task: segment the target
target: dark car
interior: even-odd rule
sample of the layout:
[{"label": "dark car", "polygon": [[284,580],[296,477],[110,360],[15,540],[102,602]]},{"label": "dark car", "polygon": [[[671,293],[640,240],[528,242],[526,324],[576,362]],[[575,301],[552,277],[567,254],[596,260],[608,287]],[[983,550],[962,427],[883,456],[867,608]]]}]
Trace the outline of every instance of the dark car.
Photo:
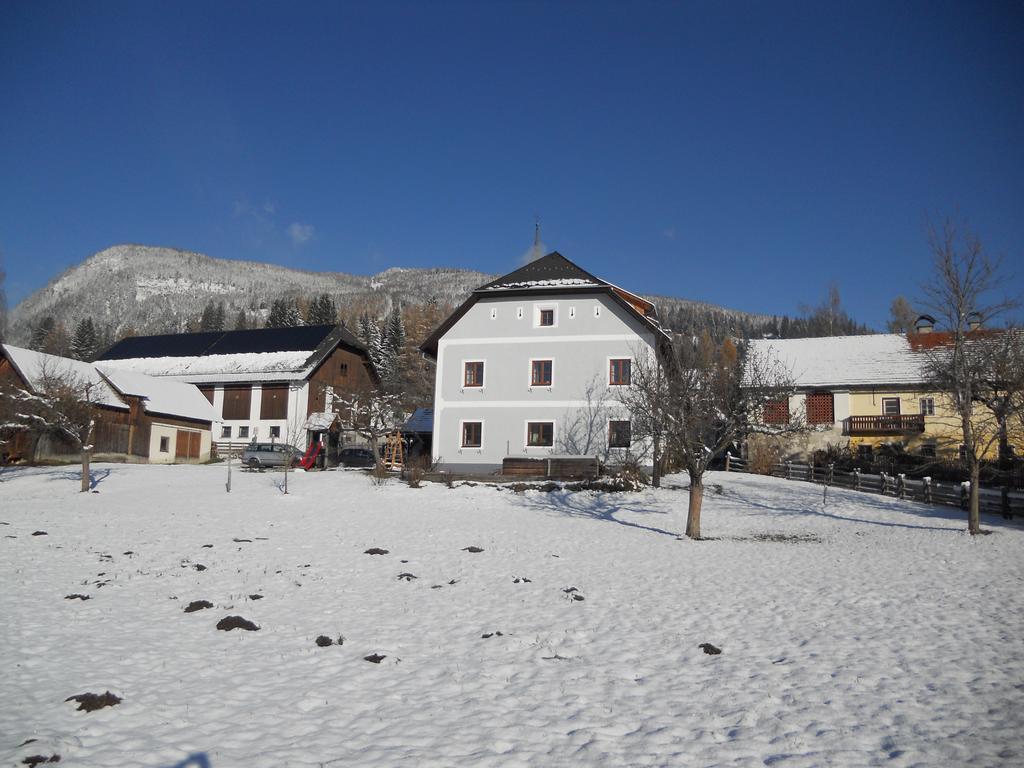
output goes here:
[{"label": "dark car", "polygon": [[265,467],[285,466],[291,457],[292,467],[301,460],[303,454],[301,450],[295,447],[280,443],[249,443],[243,452],[241,458],[241,462],[254,469]]},{"label": "dark car", "polygon": [[374,456],[371,450],[364,448],[345,448],[340,451],[339,456],[339,462],[342,466],[349,467],[372,467],[376,464]]}]

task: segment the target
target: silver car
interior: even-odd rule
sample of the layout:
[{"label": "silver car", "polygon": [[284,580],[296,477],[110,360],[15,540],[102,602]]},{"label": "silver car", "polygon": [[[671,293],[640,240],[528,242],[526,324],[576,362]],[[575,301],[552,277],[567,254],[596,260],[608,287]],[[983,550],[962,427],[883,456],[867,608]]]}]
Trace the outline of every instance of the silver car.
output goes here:
[{"label": "silver car", "polygon": [[285,466],[290,460],[293,467],[302,459],[302,451],[296,447],[281,443],[250,443],[241,454],[241,462],[253,469],[259,469],[265,467]]}]

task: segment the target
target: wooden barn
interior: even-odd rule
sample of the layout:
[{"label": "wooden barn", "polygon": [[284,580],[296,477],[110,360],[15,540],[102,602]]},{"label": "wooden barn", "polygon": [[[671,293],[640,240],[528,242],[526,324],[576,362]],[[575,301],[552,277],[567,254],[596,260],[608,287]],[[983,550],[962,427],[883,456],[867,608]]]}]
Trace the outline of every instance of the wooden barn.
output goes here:
[{"label": "wooden barn", "polygon": [[[88,387],[95,423],[92,439],[94,457],[129,458],[156,463],[202,462],[210,459],[212,432],[213,408],[196,386],[176,381],[162,380],[136,373],[42,353],[5,344],[0,346],[0,384],[8,393],[21,391],[31,394],[44,394],[45,381],[59,379]],[[51,431],[41,429],[15,428],[16,420],[7,420],[5,453],[11,458],[36,459],[78,458],[79,448]]]}]

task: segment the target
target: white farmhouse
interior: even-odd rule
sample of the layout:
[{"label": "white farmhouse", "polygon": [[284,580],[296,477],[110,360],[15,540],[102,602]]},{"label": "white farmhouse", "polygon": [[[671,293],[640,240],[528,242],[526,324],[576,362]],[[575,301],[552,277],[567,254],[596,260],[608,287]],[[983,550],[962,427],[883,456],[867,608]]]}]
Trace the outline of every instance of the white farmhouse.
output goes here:
[{"label": "white farmhouse", "polygon": [[489,473],[499,470],[507,457],[543,458],[558,455],[590,455],[643,454],[646,446],[633,439],[629,415],[617,401],[623,387],[630,386],[633,367],[640,358],[653,361],[660,345],[668,341],[651,303],[585,271],[555,251],[477,289],[421,346],[422,351],[436,360],[436,372],[432,458],[444,470],[471,473]]}]

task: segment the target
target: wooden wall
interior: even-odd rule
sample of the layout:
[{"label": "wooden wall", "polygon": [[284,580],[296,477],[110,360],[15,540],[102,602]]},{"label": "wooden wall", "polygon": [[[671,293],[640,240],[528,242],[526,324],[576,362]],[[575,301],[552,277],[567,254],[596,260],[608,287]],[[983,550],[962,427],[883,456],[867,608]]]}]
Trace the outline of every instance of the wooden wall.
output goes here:
[{"label": "wooden wall", "polygon": [[325,411],[325,389],[328,385],[333,388],[336,396],[373,388],[377,384],[368,369],[368,363],[365,358],[339,346],[332,354],[328,356],[314,372],[309,379],[307,415]]}]

